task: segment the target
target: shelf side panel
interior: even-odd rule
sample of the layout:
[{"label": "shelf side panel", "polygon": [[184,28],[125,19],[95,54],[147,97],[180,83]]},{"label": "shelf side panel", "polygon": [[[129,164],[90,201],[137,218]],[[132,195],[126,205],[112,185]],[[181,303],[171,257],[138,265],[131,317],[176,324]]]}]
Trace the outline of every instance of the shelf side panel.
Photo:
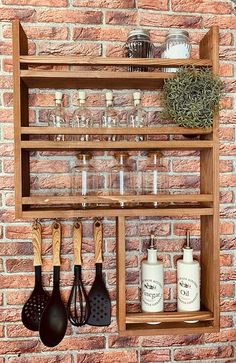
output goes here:
[{"label": "shelf side panel", "polygon": [[[201,257],[202,267],[201,273],[202,275],[202,303],[213,312],[214,316],[213,326],[217,329],[219,329],[219,298],[220,292],[219,253],[220,249],[219,238],[219,114],[217,110],[214,115],[213,124],[213,132],[212,136],[214,144],[213,149],[201,151],[201,158],[200,162],[201,166],[201,193],[208,193],[209,190],[213,195],[213,216],[201,216],[201,229],[202,251]],[[219,30],[218,26],[213,26],[201,41],[199,49],[201,59],[211,59],[212,63],[212,70],[213,74],[218,75],[219,71]]]},{"label": "shelf side panel", "polygon": [[21,126],[29,126],[28,119],[28,89],[21,83],[20,76],[20,55],[28,55],[28,43],[27,38],[18,20],[12,22],[13,44],[13,73],[14,95],[14,141],[15,175],[15,213],[17,218],[22,217],[22,206],[21,202],[22,196],[27,196],[29,191],[29,160],[28,153],[21,149]]}]

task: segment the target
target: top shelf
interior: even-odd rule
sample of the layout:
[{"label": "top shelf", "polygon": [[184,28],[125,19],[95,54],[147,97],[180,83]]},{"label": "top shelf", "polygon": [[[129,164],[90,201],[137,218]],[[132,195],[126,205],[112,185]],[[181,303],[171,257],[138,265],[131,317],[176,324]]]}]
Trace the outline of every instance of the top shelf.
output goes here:
[{"label": "top shelf", "polygon": [[25,55],[20,57],[20,64],[29,65],[66,65],[89,66],[147,66],[156,67],[179,66],[189,66],[187,65],[211,67],[213,62],[209,59],[171,59],[149,58],[151,59],[143,58],[135,58],[101,57],[89,57],[67,56],[35,56]]}]

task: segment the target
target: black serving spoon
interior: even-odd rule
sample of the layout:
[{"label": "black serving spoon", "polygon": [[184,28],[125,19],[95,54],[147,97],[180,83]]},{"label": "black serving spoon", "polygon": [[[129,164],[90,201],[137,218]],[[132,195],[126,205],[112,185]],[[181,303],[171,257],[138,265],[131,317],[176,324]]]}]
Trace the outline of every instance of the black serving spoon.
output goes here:
[{"label": "black serving spoon", "polygon": [[94,225],[94,234],[95,252],[96,274],[92,287],[88,295],[90,306],[90,315],[88,319],[87,324],[95,326],[106,326],[110,325],[111,321],[111,302],[109,294],[104,282],[102,274],[102,251],[103,235],[102,222],[98,220],[95,220]]},{"label": "black serving spoon", "polygon": [[41,272],[42,261],[41,256],[41,246],[42,248],[41,239],[41,224],[38,222],[34,222],[32,226],[32,240],[34,256],[35,281],[34,289],[31,295],[24,305],[22,311],[21,317],[24,325],[27,329],[34,331],[39,331],[39,324],[42,313],[46,306],[49,300],[49,295],[45,291],[42,285]]},{"label": "black serving spoon", "polygon": [[53,289],[51,297],[47,305],[42,314],[40,324],[39,331],[40,337],[44,345],[49,347],[53,347],[59,344],[63,338],[66,332],[67,326],[67,312],[65,307],[62,301],[60,291],[59,285],[60,279],[60,256],[61,234],[61,224],[57,221],[53,223],[52,234],[53,263]]}]

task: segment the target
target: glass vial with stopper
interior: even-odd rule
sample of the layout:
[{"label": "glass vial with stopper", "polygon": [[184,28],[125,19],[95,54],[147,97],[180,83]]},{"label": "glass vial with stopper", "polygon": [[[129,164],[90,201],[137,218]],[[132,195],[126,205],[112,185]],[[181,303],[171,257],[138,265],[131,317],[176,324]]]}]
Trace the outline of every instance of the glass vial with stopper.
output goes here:
[{"label": "glass vial with stopper", "polygon": [[120,201],[116,202],[122,207],[125,207],[126,202],[122,201],[122,196],[130,195],[134,194],[133,181],[133,175],[132,168],[126,164],[129,156],[126,152],[115,153],[115,157],[117,161],[117,165],[116,165],[111,168],[110,179],[110,185],[111,195],[117,196],[121,196]]},{"label": "glass vial with stopper", "polygon": [[[72,195],[77,196],[93,196],[97,194],[97,180],[95,170],[91,163],[91,159],[92,157],[90,153],[82,153],[77,155],[77,165],[72,168]],[[80,204],[84,208],[94,206],[93,204],[89,203],[86,200]]]},{"label": "glass vial with stopper", "polygon": [[[144,169],[142,173],[142,177],[143,193],[147,195],[169,194],[168,185],[168,178],[163,161],[163,154],[158,151],[152,151],[147,154],[149,159],[149,163]],[[153,204],[154,207],[158,207],[159,203],[155,201]]]},{"label": "glass vial with stopper", "polygon": [[[130,127],[141,128],[147,126],[147,115],[145,111],[143,109],[142,111],[141,102],[141,92],[137,92],[139,91],[133,93],[133,100],[134,106],[133,110],[130,115],[130,119],[129,124],[130,122]],[[137,135],[135,138],[135,141],[143,141],[144,139],[145,138],[141,135]]]},{"label": "glass vial with stopper", "polygon": [[[163,46],[163,49],[161,54],[161,58],[174,59],[183,59],[190,58],[191,46],[189,37],[189,33],[187,31],[180,29],[171,29],[166,37],[166,40]],[[164,71],[169,72],[175,72],[179,69],[177,68],[164,68]]]},{"label": "glass vial with stopper", "polygon": [[[84,90],[78,92],[78,102],[79,108],[74,112],[73,117],[73,126],[79,128],[88,128],[90,119],[88,110],[85,104],[86,104],[86,94]],[[80,141],[87,141],[89,140],[89,136],[87,135],[81,135],[80,137]]]},{"label": "glass vial with stopper", "polygon": [[[146,259],[142,262],[141,271],[142,284],[141,285],[141,308],[143,312],[152,313],[158,312],[162,312],[164,308],[163,294],[164,282],[164,272],[163,263],[157,259],[157,250],[155,246],[154,236],[152,233],[150,240],[149,246],[147,250],[148,254]],[[161,322],[149,322],[149,324],[158,324]]]},{"label": "glass vial with stopper", "polygon": [[[177,262],[177,310],[181,312],[195,312],[200,310],[200,265],[198,261],[193,259],[193,250],[190,246],[190,232],[188,229],[186,233],[186,238],[187,242],[186,245],[183,249],[183,259],[179,259]],[[198,322],[198,320],[185,321],[189,323],[194,323]]]},{"label": "glass vial with stopper", "polygon": [[[108,128],[116,127],[116,119],[113,107],[113,93],[112,91],[108,91],[105,95],[106,102],[106,106],[103,117],[102,118],[102,123],[103,127]],[[109,135],[108,137],[108,141],[115,141],[115,136],[113,135]]]},{"label": "glass vial with stopper", "polygon": [[[63,96],[62,92],[55,92],[55,108],[51,114],[50,116],[49,125],[50,126],[58,128],[66,127],[69,126],[66,121],[66,120],[63,108],[62,101]],[[52,138],[50,138],[54,141],[63,141],[65,140],[65,136],[63,134],[59,134],[57,135],[52,135]]]}]

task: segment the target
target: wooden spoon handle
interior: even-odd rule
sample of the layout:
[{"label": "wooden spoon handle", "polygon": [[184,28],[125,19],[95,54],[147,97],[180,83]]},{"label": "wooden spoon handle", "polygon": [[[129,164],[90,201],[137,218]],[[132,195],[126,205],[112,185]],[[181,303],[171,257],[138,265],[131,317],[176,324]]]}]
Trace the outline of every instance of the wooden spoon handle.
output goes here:
[{"label": "wooden spoon handle", "polygon": [[61,238],[61,225],[59,222],[55,221],[52,226],[52,241],[53,259],[53,266],[60,266],[60,256]]},{"label": "wooden spoon handle", "polygon": [[32,226],[32,239],[34,258],[34,263],[33,261],[34,266],[41,266],[42,264],[41,253],[42,245],[41,234],[41,230],[42,228],[40,223],[39,222],[35,222]]},{"label": "wooden spoon handle", "polygon": [[74,265],[82,265],[81,251],[82,245],[82,223],[77,221],[76,221],[73,226],[73,237],[74,255]]},{"label": "wooden spoon handle", "polygon": [[102,249],[103,233],[102,222],[98,220],[95,220],[94,225],[94,234],[95,252],[95,264],[98,263],[102,263]]}]

